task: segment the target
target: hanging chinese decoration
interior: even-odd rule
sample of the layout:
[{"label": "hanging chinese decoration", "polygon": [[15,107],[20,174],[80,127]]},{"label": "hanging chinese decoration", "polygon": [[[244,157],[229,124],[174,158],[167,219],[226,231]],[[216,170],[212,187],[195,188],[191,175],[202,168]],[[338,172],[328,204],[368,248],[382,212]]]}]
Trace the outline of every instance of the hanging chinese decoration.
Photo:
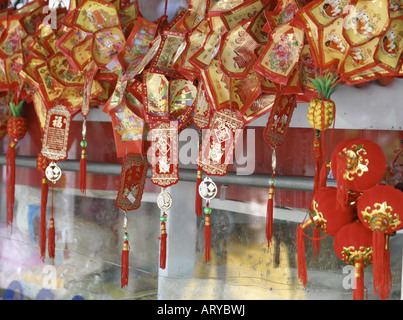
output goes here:
[{"label": "hanging chinese decoration", "polygon": [[[126,41],[121,25],[117,9],[114,4],[102,1],[82,1],[75,9],[70,11],[62,20],[65,25],[70,28],[69,35],[69,41],[75,41],[74,45],[63,48],[70,49],[69,55],[72,63],[75,69],[83,72],[84,76],[83,102],[81,108],[81,114],[84,119],[82,133],[82,140],[80,144],[82,150],[80,162],[80,188],[83,194],[85,194],[86,184],[86,149],[87,145],[86,136],[86,122],[90,109],[90,100],[95,76],[98,70],[107,70],[111,71],[114,67],[113,63],[116,56],[121,52]],[[62,46],[66,39],[59,41],[59,46]]]},{"label": "hanging chinese decoration", "polygon": [[124,230],[123,241],[123,247],[121,261],[121,286],[122,288],[128,285],[129,271],[129,254],[130,248],[129,235],[127,231],[127,211],[135,210],[139,208],[140,206],[146,178],[148,166],[149,166],[147,159],[141,154],[127,154],[124,158],[122,166],[122,171],[120,177],[120,183],[119,188],[115,202],[116,206],[123,210],[124,214],[124,221],[123,226]]},{"label": "hanging chinese decoration", "polygon": [[217,193],[217,187],[210,177],[206,177],[199,185],[198,190],[200,197],[206,201],[206,207],[204,208],[205,220],[204,232],[205,242],[205,258],[206,262],[210,261],[211,257],[211,224],[210,215],[212,211],[210,207],[210,201],[216,197]]},{"label": "hanging chinese decoration", "polygon": [[[161,187],[160,201],[156,200],[162,212],[161,221],[160,254],[160,268],[164,269],[166,262],[166,242],[167,234],[166,229],[167,211],[172,205],[165,205],[168,199],[172,200],[167,188],[175,184],[179,181],[178,140],[178,132],[186,123],[187,114],[193,110],[193,104],[196,98],[197,89],[190,80],[178,79],[168,80],[164,74],[150,72],[151,69],[144,73],[143,84],[144,105],[146,118],[150,126],[151,142],[150,150],[151,158],[151,182]],[[164,47],[164,42],[160,44]],[[159,57],[157,54],[157,61]]]},{"label": "hanging chinese decoration", "polygon": [[[53,186],[61,178],[62,172],[57,162],[66,159],[69,145],[70,121],[80,110],[83,99],[84,74],[74,69],[67,58],[61,53],[55,44],[61,35],[62,26],[54,30],[49,24],[38,23],[36,33],[31,35],[31,40],[27,46],[28,52],[23,66],[20,75],[34,90],[33,101],[42,134],[42,146],[41,155],[38,155],[38,168],[45,176],[48,181],[52,182],[52,199],[53,201]],[[51,218],[49,224],[48,246],[49,256],[54,259],[55,230],[54,225],[54,209],[52,201]],[[46,214],[47,186],[42,178],[41,213],[41,220],[45,219]],[[44,244],[46,240],[44,234],[45,223],[41,221],[42,233],[40,238],[41,256],[44,257]],[[92,98],[96,96],[103,90],[98,83],[93,86]],[[43,172],[43,166],[46,162],[48,165]]]},{"label": "hanging chinese decoration", "polygon": [[382,300],[388,299],[392,284],[392,278],[390,268],[390,257],[389,240],[390,236],[403,227],[401,219],[402,215],[403,191],[388,185],[384,185],[378,184],[363,192],[357,203],[357,211],[359,219],[364,226],[372,233],[373,255],[374,294],[378,294]]},{"label": "hanging chinese decoration", "polygon": [[7,133],[9,136],[10,142],[8,146],[6,157],[6,174],[7,196],[7,225],[12,225],[13,221],[13,217],[15,190],[15,155],[18,142],[24,138],[27,130],[27,125],[26,120],[22,114],[22,109],[24,102],[20,96],[22,87],[24,82],[18,75],[23,63],[22,45],[23,39],[27,36],[20,21],[22,16],[13,13],[8,9],[2,10],[1,19],[1,37],[0,44],[1,82],[2,90],[11,92],[6,97],[10,99],[7,103],[11,111],[11,115],[7,121]]},{"label": "hanging chinese decoration", "polygon": [[[204,216],[205,260],[211,260],[211,202],[219,191],[212,177],[226,175],[233,160],[234,150],[245,126],[268,113],[264,136],[272,151],[266,218],[266,239],[269,247],[273,237],[273,217],[277,162],[276,151],[284,142],[293,112],[299,102],[308,102],[307,120],[314,130],[313,151],[315,174],[308,219],[297,227],[298,275],[304,286],[307,281],[305,254],[305,229],[313,226],[315,255],[319,250],[320,231],[335,238],[335,253],[343,261],[356,267],[357,285],[353,299],[363,299],[363,269],[373,263],[375,292],[384,300],[390,292],[389,237],[400,228],[401,191],[379,185],[386,171],[385,157],[379,146],[365,139],[348,139],[338,144],[332,153],[330,166],[326,164],[324,132],[335,122],[336,108],[331,96],[339,84],[356,85],[375,79],[393,79],[403,75],[403,16],[399,1],[377,0],[369,2],[364,0],[314,1],[280,0],[216,1],[190,0],[188,6],[169,22],[166,0],[164,14],[155,21],[148,21],[140,13],[137,1],[72,0],[68,9],[56,7],[57,26],[51,25],[46,10],[48,3],[42,0],[31,2],[16,10],[0,10],[0,99],[7,107],[0,117],[0,139],[7,132],[10,139],[7,152],[7,225],[13,222],[16,146],[24,138],[27,124],[20,111],[25,101],[33,105],[41,132],[42,146],[37,158],[37,168],[42,175],[41,194],[40,252],[44,260],[46,239],[46,211],[49,182],[52,187],[52,212],[49,224],[48,246],[49,256],[54,259],[55,232],[53,210],[53,187],[63,174],[57,163],[68,158],[71,119],[80,114],[82,118],[79,187],[84,197],[86,193],[87,139],[87,120],[91,107],[101,105],[111,121],[117,157],[123,161],[115,204],[124,212],[121,287],[128,287],[130,242],[127,230],[128,212],[140,208],[148,168],[151,168],[151,182],[162,188],[156,202],[160,210],[160,268],[166,268],[168,215],[173,201],[168,189],[179,181],[178,134],[193,123],[199,132],[195,205],[196,217]],[[338,187],[326,187],[326,170],[330,167]],[[151,141],[150,148],[144,139],[149,129]]]},{"label": "hanging chinese decoration", "polygon": [[381,181],[386,171],[386,159],[382,150],[378,145],[371,141],[366,139],[348,139],[339,143],[335,148],[331,157],[331,168],[337,184],[339,203],[343,205],[356,201],[362,192],[370,188]]},{"label": "hanging chinese decoration", "polygon": [[354,266],[353,298],[355,300],[364,300],[365,287],[364,280],[364,269],[373,263],[373,247],[371,231],[364,227],[362,223],[358,220],[357,220],[345,225],[338,230],[334,237],[334,251],[337,257],[347,264]]},{"label": "hanging chinese decoration", "polygon": [[266,223],[266,237],[269,246],[273,236],[273,220],[274,200],[275,186],[276,182],[275,177],[276,167],[277,163],[276,154],[277,147],[281,146],[285,140],[286,135],[294,110],[296,107],[296,95],[282,95],[277,98],[271,110],[264,132],[264,137],[266,141],[272,149],[272,174],[269,180],[269,195],[267,204]]},{"label": "hanging chinese decoration", "polygon": [[10,139],[11,140],[8,146],[6,158],[6,166],[7,188],[7,225],[12,225],[13,221],[13,217],[15,190],[15,152],[18,142],[23,139],[25,135],[27,130],[27,126],[26,119],[22,116],[21,111],[24,101],[21,101],[17,106],[12,102],[10,102],[10,106],[13,115],[8,119],[7,124],[7,132]]}]

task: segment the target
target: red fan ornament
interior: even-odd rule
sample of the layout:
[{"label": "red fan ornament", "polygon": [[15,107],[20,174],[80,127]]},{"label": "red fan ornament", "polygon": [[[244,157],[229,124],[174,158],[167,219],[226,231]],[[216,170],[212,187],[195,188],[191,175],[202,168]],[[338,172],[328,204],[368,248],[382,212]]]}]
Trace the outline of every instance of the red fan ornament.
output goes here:
[{"label": "red fan ornament", "polygon": [[391,290],[392,282],[390,268],[389,237],[403,227],[402,221],[403,213],[403,192],[389,185],[377,185],[364,192],[363,192],[357,203],[357,211],[359,219],[365,227],[372,231],[373,251],[373,262],[374,290],[375,294],[378,293],[381,299],[387,299]]}]

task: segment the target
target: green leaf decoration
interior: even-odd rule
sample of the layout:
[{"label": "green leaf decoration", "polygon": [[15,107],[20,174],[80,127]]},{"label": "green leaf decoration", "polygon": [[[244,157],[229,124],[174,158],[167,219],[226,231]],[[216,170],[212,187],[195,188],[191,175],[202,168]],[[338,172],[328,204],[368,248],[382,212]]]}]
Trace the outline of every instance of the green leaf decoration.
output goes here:
[{"label": "green leaf decoration", "polygon": [[309,78],[309,79],[313,84],[315,87],[318,94],[319,99],[323,98],[329,100],[331,95],[333,94],[336,89],[336,85],[338,80],[338,76],[337,76],[331,72],[327,72],[322,75],[319,76],[319,75],[314,78]]},{"label": "green leaf decoration", "polygon": [[22,108],[25,101],[23,100],[19,102],[18,105],[12,102],[11,101],[10,106],[13,116],[14,117],[20,117],[22,112]]}]

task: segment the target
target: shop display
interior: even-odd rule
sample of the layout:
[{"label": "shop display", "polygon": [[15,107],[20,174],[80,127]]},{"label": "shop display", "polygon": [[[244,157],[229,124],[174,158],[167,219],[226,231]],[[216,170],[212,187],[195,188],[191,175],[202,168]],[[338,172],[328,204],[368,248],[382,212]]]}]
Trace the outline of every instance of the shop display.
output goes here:
[{"label": "shop display", "polygon": [[[0,11],[0,91],[8,91],[9,117],[1,115],[1,122],[6,121],[10,143],[7,152],[7,224],[13,223],[16,145],[24,137],[27,125],[20,111],[22,106],[34,110],[41,132],[41,151],[37,158],[37,168],[41,175],[40,255],[43,260],[46,253],[46,208],[50,186],[52,201],[47,241],[49,257],[55,258],[55,226],[53,189],[63,175],[58,162],[68,159],[69,148],[78,134],[81,151],[79,170],[79,186],[82,196],[86,196],[88,138],[92,133],[87,125],[91,108],[101,108],[111,121],[117,159],[122,163],[115,204],[123,213],[123,247],[121,255],[121,288],[129,286],[129,251],[137,246],[130,242],[127,227],[131,212],[140,208],[148,170],[152,184],[161,189],[155,204],[160,208],[159,267],[166,269],[168,213],[176,199],[169,192],[180,181],[178,152],[179,134],[191,125],[196,126],[199,137],[196,165],[194,206],[197,220],[204,219],[204,251],[206,264],[211,260],[211,201],[220,192],[213,177],[223,177],[230,171],[236,148],[247,125],[267,113],[268,118],[263,137],[271,149],[271,176],[268,180],[268,194],[265,233],[269,248],[273,237],[277,164],[282,161],[278,151],[285,140],[293,114],[299,102],[309,102],[306,121],[313,129],[313,160],[316,165],[308,218],[297,227],[298,277],[304,287],[308,280],[305,255],[305,231],[312,226],[315,255],[319,252],[321,233],[334,237],[334,252],[344,263],[355,265],[357,276],[353,299],[363,299],[363,274],[365,265],[373,264],[375,294],[387,300],[391,285],[388,245],[389,237],[402,227],[400,213],[403,208],[403,192],[393,186],[380,184],[387,171],[386,159],[380,147],[367,139],[347,139],[338,144],[331,154],[327,154],[325,130],[332,131],[338,110],[330,97],[339,85],[362,85],[371,80],[394,79],[403,75],[403,13],[393,1],[383,0],[330,1],[326,0],[266,0],[224,1],[190,0],[187,8],[168,21],[166,1],[164,14],[152,22],[142,16],[137,1],[71,0],[69,8],[57,7],[58,25],[54,27],[47,23],[43,11],[48,1],[34,0],[15,10],[11,8]],[[81,132],[72,131],[72,119],[78,115],[82,117]],[[327,170],[333,173],[338,187],[326,186]]]}]

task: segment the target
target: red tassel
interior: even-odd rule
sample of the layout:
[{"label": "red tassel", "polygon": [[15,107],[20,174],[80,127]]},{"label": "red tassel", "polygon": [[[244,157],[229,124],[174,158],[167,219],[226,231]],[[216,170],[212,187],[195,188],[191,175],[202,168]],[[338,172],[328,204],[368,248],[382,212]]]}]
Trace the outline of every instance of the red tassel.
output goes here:
[{"label": "red tassel", "polygon": [[380,292],[380,298],[381,300],[385,300],[389,298],[389,295],[392,288],[392,277],[390,267],[390,251],[388,247],[389,238],[387,235],[386,243],[386,247],[384,251],[384,269],[383,276],[384,274],[384,279],[383,283],[384,283],[383,287],[383,291]]},{"label": "red tassel", "polygon": [[270,179],[269,195],[267,204],[266,221],[266,235],[268,247],[270,247],[270,244],[272,240],[273,234],[273,217],[274,197],[274,191],[275,191],[273,175],[271,181]]},{"label": "red tassel", "polygon": [[54,258],[55,256],[55,231],[54,222],[54,218],[52,217],[49,222],[48,239],[48,254],[50,258]]},{"label": "red tassel", "polygon": [[167,240],[166,226],[165,222],[161,222],[161,226],[160,245],[160,267],[161,269],[165,269],[166,265],[166,238]]},{"label": "red tassel", "polygon": [[314,261],[316,261],[316,256],[319,255],[320,251],[320,243],[321,231],[320,227],[314,227],[313,230],[313,236],[314,238],[312,244],[313,244],[314,252]]},{"label": "red tassel", "polygon": [[337,167],[336,178],[335,176],[337,183],[337,195],[338,204],[339,206],[343,206],[347,204],[348,202],[348,188],[346,183],[346,179],[344,179],[344,174],[347,169],[347,159],[339,155],[337,159]]},{"label": "red tassel", "polygon": [[353,293],[353,300],[364,300],[364,263],[363,259],[356,259],[354,264],[355,270],[354,280]]},{"label": "red tassel", "polygon": [[42,260],[44,260],[46,252],[46,210],[48,194],[48,183],[46,177],[42,177],[41,198],[41,204],[40,225],[40,253]]},{"label": "red tassel", "polygon": [[6,159],[6,164],[7,186],[7,226],[12,225],[13,221],[14,198],[15,196],[15,148],[16,144],[13,140],[9,145],[7,150]]},{"label": "red tassel", "polygon": [[208,262],[211,260],[211,232],[210,215],[206,213],[205,220],[204,234],[205,238],[205,261]]},{"label": "red tassel", "polygon": [[387,242],[385,238],[385,234],[378,229],[373,230],[373,266],[374,288],[374,294],[379,294],[381,300],[384,300],[388,298],[391,288],[390,256],[389,248],[388,250],[387,246]]},{"label": "red tassel", "polygon": [[22,139],[25,135],[27,130],[26,125],[26,119],[22,117],[17,116],[7,119],[7,132],[11,140],[7,150],[6,159],[7,188],[7,226],[12,225],[13,221],[14,195],[15,193],[15,148],[18,141]]},{"label": "red tassel", "polygon": [[86,149],[83,147],[82,149],[80,163],[80,169],[79,182],[79,186],[81,191],[84,196],[86,195],[86,167],[87,163],[86,156]]},{"label": "red tassel", "polygon": [[123,246],[121,260],[121,288],[122,288],[128,285],[129,264],[129,246],[128,237],[127,233],[125,233]]},{"label": "red tassel", "polygon": [[305,252],[305,235],[304,231],[306,227],[308,227],[311,223],[311,219],[309,219],[309,220],[302,224],[297,227],[297,233],[296,231],[297,237],[296,241],[297,243],[297,253],[298,273],[298,277],[301,281],[304,287],[305,287],[308,280],[306,263]]},{"label": "red tassel", "polygon": [[323,155],[322,152],[322,146],[321,141],[319,136],[320,134],[321,133],[316,130],[315,132],[315,136],[313,146],[313,155],[315,159],[315,168],[314,183],[313,192],[314,192],[319,188],[320,184],[320,173],[322,162]]},{"label": "red tassel", "polygon": [[197,217],[201,217],[202,215],[202,198],[199,193],[199,186],[202,180],[202,171],[198,168],[197,172],[196,189],[195,209],[195,212]]},{"label": "red tassel", "polygon": [[319,182],[319,188],[326,187],[327,183],[327,168],[326,163],[323,163],[322,166],[320,173]]}]

